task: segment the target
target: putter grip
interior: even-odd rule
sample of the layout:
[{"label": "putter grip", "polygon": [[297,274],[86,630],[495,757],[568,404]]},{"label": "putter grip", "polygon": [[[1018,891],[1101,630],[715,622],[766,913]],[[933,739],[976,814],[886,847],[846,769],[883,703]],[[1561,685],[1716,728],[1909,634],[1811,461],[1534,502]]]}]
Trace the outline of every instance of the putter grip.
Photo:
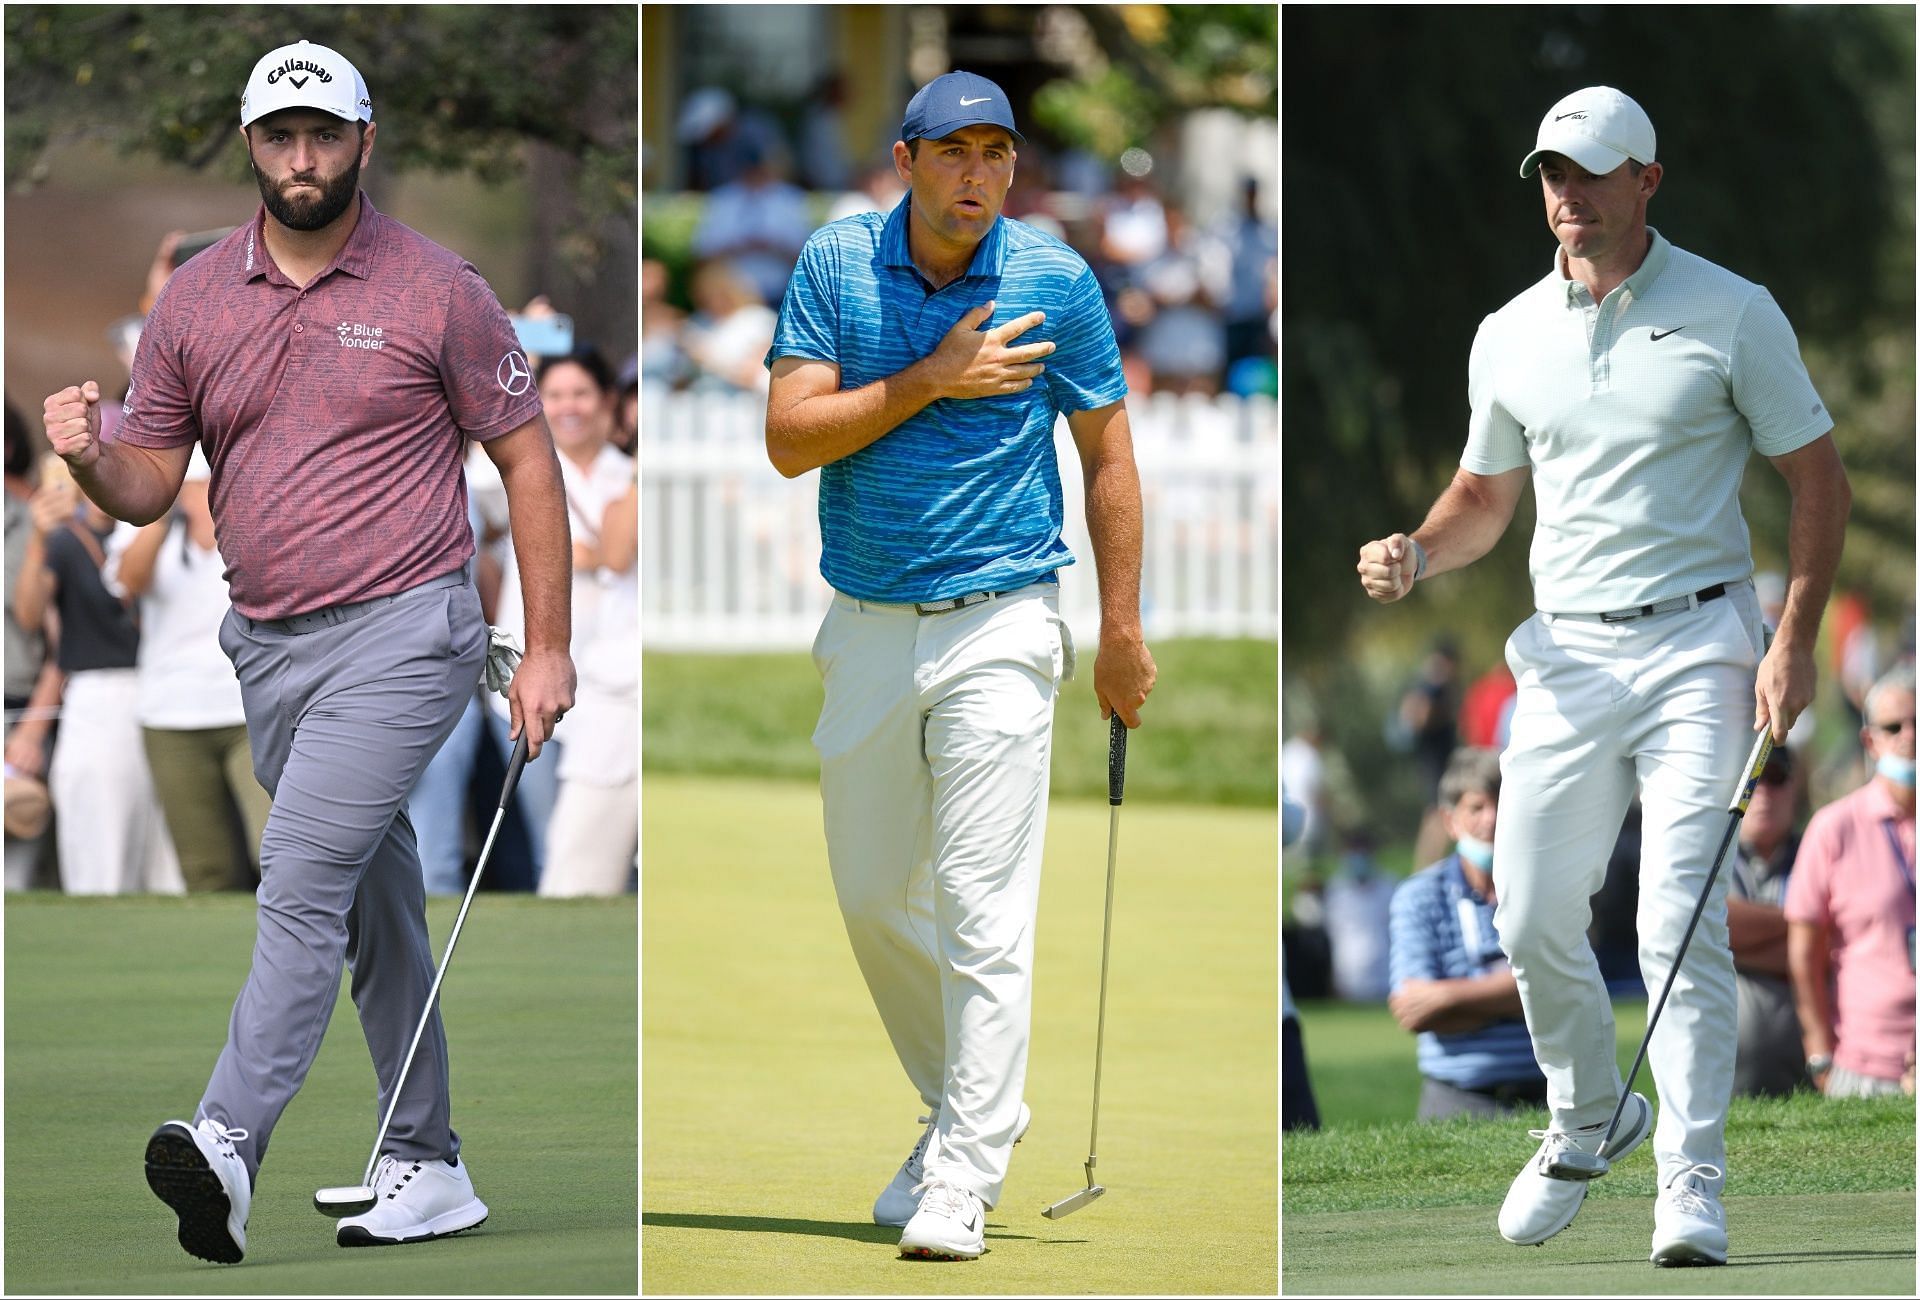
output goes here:
[{"label": "putter grip", "polygon": [[1108,773],[1109,803],[1116,806],[1122,804],[1125,773],[1128,728],[1116,711],[1111,718]]},{"label": "putter grip", "polygon": [[1730,813],[1743,817],[1747,809],[1754,789],[1769,760],[1773,747],[1771,727],[1762,728],[1749,755],[1745,776],[1729,809]]},{"label": "putter grip", "polygon": [[529,742],[528,734],[523,725],[523,730],[512,751],[502,792],[498,807],[504,809],[508,806],[528,758]]}]

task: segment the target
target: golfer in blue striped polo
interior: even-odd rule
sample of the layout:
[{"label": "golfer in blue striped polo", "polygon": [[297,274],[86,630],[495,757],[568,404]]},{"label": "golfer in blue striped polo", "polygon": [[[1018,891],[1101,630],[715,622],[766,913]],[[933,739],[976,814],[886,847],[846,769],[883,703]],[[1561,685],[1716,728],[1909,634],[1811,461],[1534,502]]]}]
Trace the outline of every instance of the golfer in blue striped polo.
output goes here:
[{"label": "golfer in blue striped polo", "polygon": [[768,456],[784,476],[820,469],[821,573],[837,592],[812,649],[826,692],[816,733],[831,874],[854,952],[896,1052],[926,1111],[921,1138],[872,1208],[875,1222],[903,1226],[902,1254],[971,1260],[983,1252],[984,1211],[999,1200],[1011,1152],[1030,1118],[1022,1101],[1030,1026],[1030,992],[1055,693],[1073,671],[1074,645],[1058,610],[1058,571],[1075,561],[1061,537],[1063,506],[1052,429],[1064,413],[1081,459],[1103,620],[1093,680],[1101,711],[1136,727],[1155,673],[1140,619],[1141,508],[1119,352],[1097,282],[1082,258],[1059,241],[1001,214],[1022,142],[1004,91],[986,78],[956,71],[927,84],[911,100],[892,156],[909,194],[893,211],[837,220],[812,235],[791,278],[769,355]]}]

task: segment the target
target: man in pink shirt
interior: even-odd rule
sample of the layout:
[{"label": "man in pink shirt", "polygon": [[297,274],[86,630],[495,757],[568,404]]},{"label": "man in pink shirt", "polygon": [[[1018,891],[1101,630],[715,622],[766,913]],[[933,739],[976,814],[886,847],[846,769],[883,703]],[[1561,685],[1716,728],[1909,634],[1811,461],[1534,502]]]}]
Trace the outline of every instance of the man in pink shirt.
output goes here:
[{"label": "man in pink shirt", "polygon": [[[90,380],[46,399],[47,436],[88,495],[115,517],[146,524],[170,507],[197,443],[211,464],[210,499],[232,603],[219,638],[240,679],[255,773],[275,799],[262,839],[258,931],[251,970],[194,1121],[163,1123],[146,1147],[148,1184],[178,1214],[180,1245],[198,1257],[229,1264],[242,1258],[252,1191],[273,1128],[315,1059],[345,967],[379,1081],[378,1116],[385,1113],[436,972],[407,795],[473,695],[489,640],[471,574],[474,549],[461,470],[467,439],[479,441],[502,472],[527,612],[527,652],[510,687],[512,729],[535,755],[571,702],[569,532],[558,464],[529,367],[498,300],[470,264],[375,210],[357,184],[375,140],[371,96],[355,67],[336,51],[302,41],[270,52],[255,65],[241,102],[241,131],[264,203],[252,221],[178,269],[157,300],[139,343],[123,420],[114,441],[101,440],[98,385]],[[381,1150],[374,1211],[338,1222],[342,1246],[421,1241],[473,1228],[486,1219],[449,1120],[446,1040],[437,1012],[429,1019]]]},{"label": "man in pink shirt", "polygon": [[1816,812],[1807,828],[1785,900],[1790,965],[1809,1075],[1830,1098],[1896,1094],[1912,1061],[1915,1042],[1915,675],[1909,664],[1884,675],[1866,694],[1862,740],[1876,774],[1864,787]]}]

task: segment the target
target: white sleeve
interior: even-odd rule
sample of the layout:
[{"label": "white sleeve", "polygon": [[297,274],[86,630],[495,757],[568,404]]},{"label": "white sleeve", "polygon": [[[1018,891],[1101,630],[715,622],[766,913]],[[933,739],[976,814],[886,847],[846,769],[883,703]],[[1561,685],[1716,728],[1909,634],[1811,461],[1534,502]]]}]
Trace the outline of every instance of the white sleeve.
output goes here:
[{"label": "white sleeve", "polygon": [[102,567],[101,576],[103,584],[111,595],[124,602],[128,596],[120,580],[120,569],[124,554],[141,531],[139,527],[125,521],[119,521],[107,540],[105,550],[105,561]]},{"label": "white sleeve", "polygon": [[1468,439],[1460,461],[1461,467],[1472,474],[1493,475],[1529,465],[1530,461],[1523,426],[1500,404],[1495,381],[1492,353],[1497,344],[1490,338],[1493,316],[1480,323],[1469,357],[1469,389],[1470,411]]},{"label": "white sleeve", "polygon": [[1756,288],[1735,329],[1730,365],[1732,400],[1750,425],[1754,448],[1763,455],[1778,456],[1806,445],[1832,429],[1835,424],[1807,374],[1791,324],[1765,288]]}]

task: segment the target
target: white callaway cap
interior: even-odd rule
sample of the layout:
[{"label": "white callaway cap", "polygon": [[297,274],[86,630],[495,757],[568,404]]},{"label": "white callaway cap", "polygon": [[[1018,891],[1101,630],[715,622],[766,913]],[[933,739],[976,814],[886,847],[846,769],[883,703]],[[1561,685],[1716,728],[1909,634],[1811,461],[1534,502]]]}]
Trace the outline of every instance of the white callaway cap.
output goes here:
[{"label": "white callaway cap", "polygon": [[1644,164],[1655,162],[1655,130],[1646,113],[1633,99],[1610,87],[1598,86],[1578,90],[1557,102],[1541,121],[1534,150],[1522,162],[1520,176],[1531,176],[1544,153],[1560,153],[1594,175],[1609,174],[1629,159]]},{"label": "white callaway cap", "polygon": [[277,48],[262,57],[255,65],[243,91],[240,124],[244,127],[264,116],[287,108],[313,108],[347,120],[372,121],[372,102],[366,84],[353,64],[335,50],[303,40]]}]

